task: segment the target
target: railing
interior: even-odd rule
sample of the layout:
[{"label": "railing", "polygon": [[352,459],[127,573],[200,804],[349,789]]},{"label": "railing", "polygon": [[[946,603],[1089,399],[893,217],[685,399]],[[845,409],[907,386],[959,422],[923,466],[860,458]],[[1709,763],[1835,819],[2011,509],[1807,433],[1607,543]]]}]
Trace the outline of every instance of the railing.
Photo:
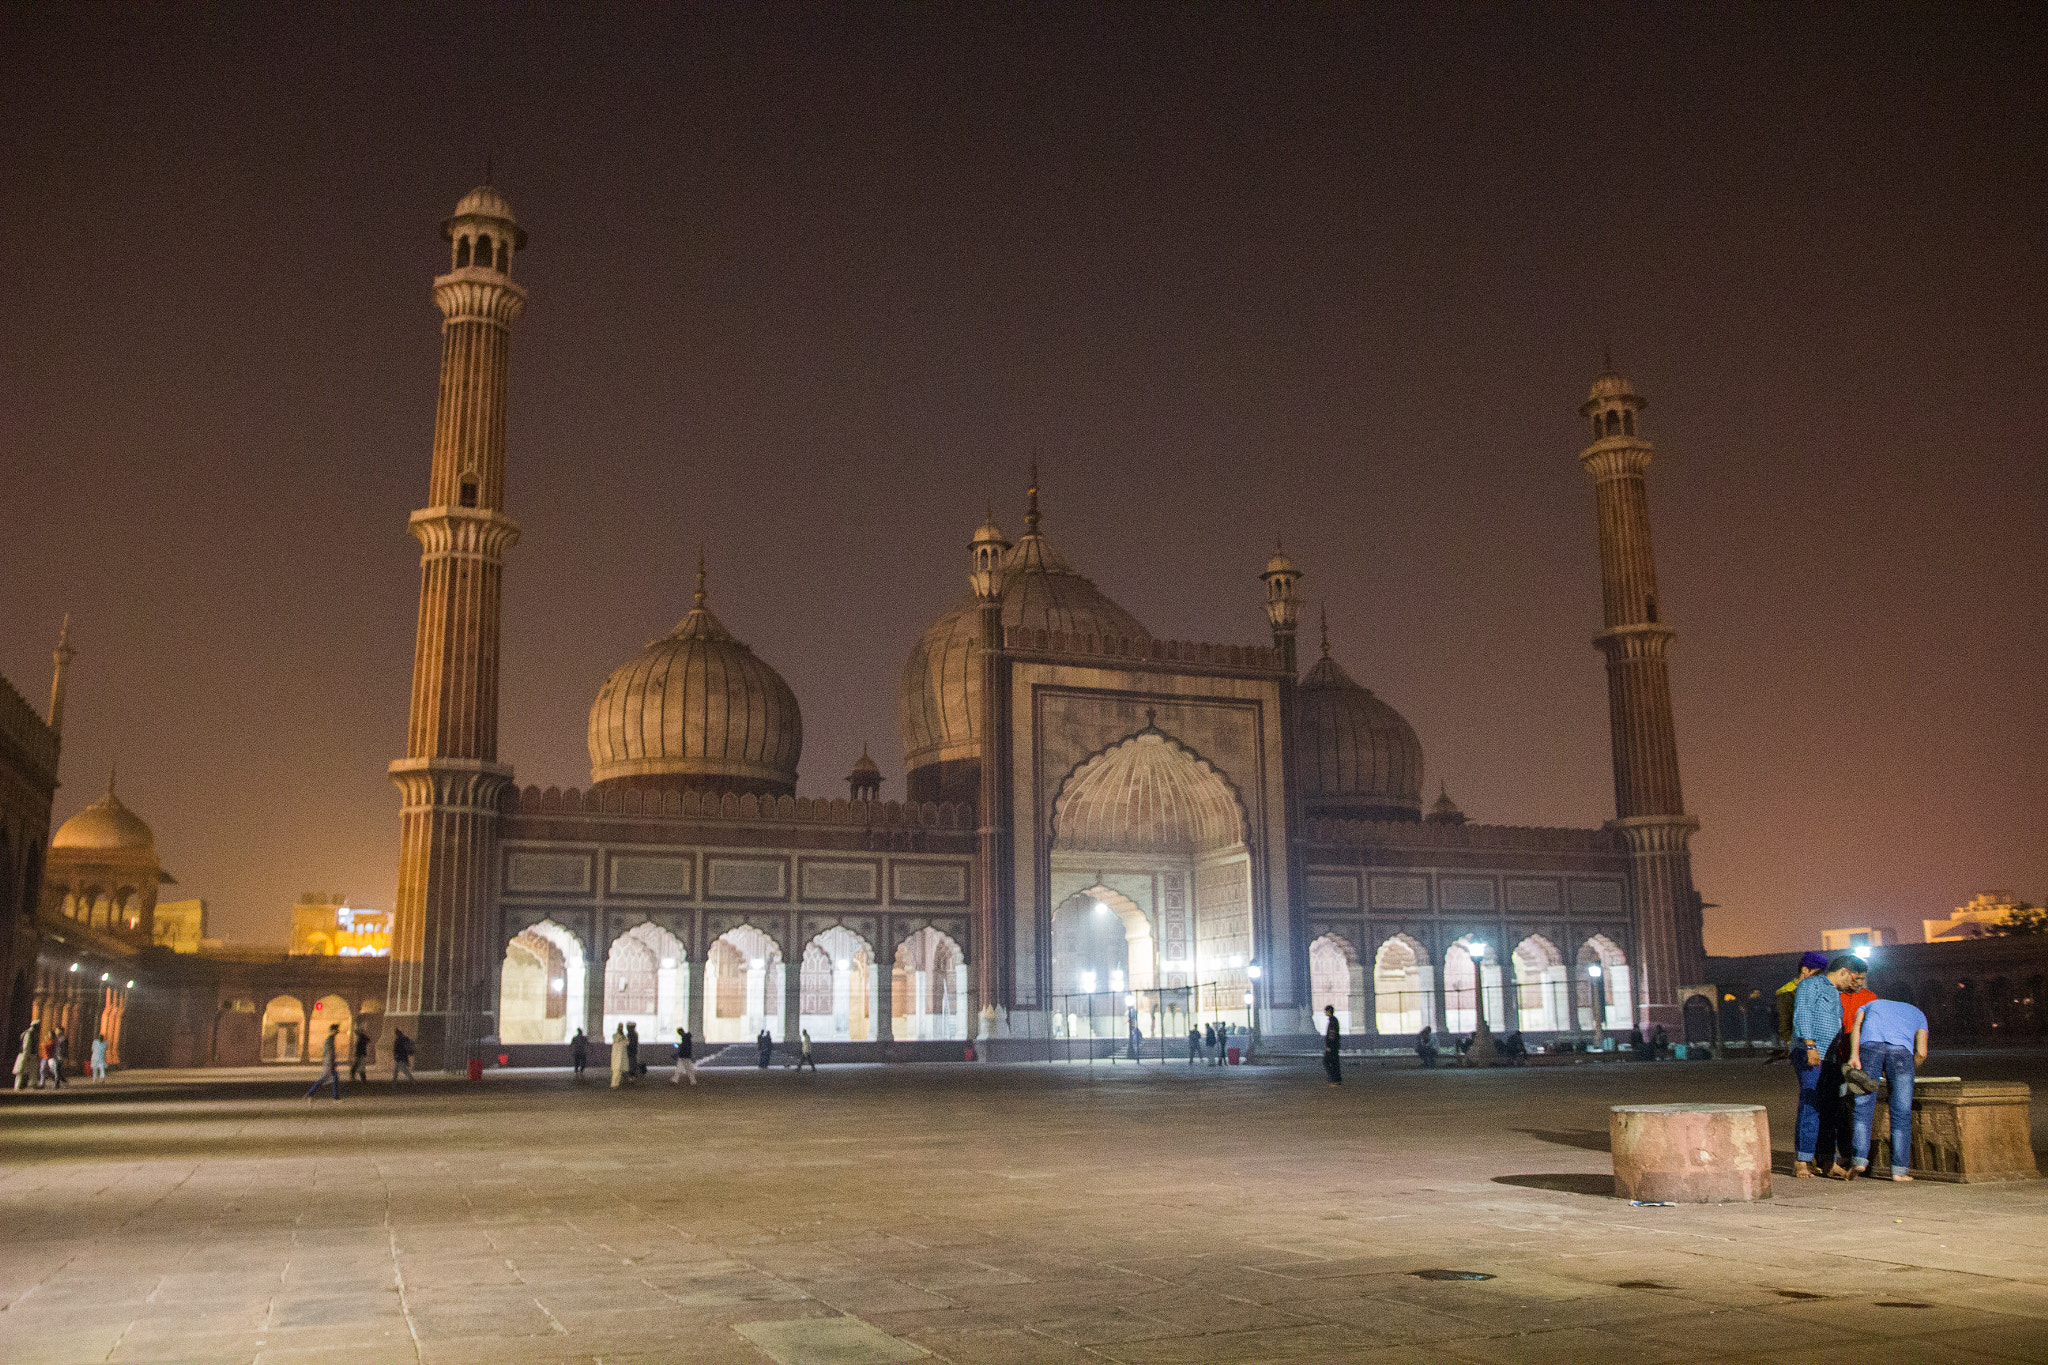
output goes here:
[{"label": "railing", "polygon": [[701,820],[822,824],[862,827],[882,826],[970,830],[976,828],[972,803],[890,802],[746,794],[661,791],[596,787],[586,790],[531,785],[508,793],[505,808],[508,813],[529,814],[634,815]]}]

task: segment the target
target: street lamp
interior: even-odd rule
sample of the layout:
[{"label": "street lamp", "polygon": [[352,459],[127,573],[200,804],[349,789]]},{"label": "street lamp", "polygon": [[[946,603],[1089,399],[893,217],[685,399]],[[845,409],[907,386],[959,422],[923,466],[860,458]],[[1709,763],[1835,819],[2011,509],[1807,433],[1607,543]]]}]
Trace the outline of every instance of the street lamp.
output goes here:
[{"label": "street lamp", "polygon": [[1483,977],[1483,962],[1489,947],[1484,941],[1474,941],[1467,945],[1468,956],[1472,962],[1474,971],[1475,1007],[1477,1023],[1477,1031],[1484,1032],[1488,1028],[1484,1008]]},{"label": "street lamp", "polygon": [[1590,981],[1590,992],[1592,1000],[1593,1027],[1596,1049],[1598,1051],[1602,1040],[1605,1008],[1604,999],[1604,983],[1602,966],[1596,962],[1587,964],[1586,970]]}]

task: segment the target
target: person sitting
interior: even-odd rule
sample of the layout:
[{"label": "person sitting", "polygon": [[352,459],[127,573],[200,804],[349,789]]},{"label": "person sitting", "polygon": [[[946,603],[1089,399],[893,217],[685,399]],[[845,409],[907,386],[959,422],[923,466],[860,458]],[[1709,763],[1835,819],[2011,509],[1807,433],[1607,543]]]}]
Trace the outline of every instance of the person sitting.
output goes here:
[{"label": "person sitting", "polygon": [[1501,1055],[1508,1059],[1510,1065],[1527,1066],[1528,1051],[1524,1037],[1520,1030],[1515,1030],[1506,1037],[1501,1047]]},{"label": "person sitting", "polygon": [[1431,1069],[1435,1067],[1438,1050],[1435,1040],[1433,1029],[1430,1025],[1425,1024],[1415,1037],[1415,1051],[1424,1069]]}]

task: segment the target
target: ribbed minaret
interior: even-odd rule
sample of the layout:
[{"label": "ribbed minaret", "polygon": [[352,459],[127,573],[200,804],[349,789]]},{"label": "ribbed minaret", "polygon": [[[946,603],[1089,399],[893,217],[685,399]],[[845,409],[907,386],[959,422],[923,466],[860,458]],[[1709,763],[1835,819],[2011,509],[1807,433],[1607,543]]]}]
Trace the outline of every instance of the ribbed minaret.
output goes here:
[{"label": "ribbed minaret", "polygon": [[451,249],[451,270],[434,281],[434,298],[444,315],[442,367],[427,505],[410,517],[410,531],[423,546],[422,578],[406,757],[389,768],[402,793],[402,835],[387,1014],[390,1027],[413,1036],[422,1068],[461,1067],[475,1040],[492,1032],[490,987],[498,948],[493,920],[497,807],[513,771],[497,761],[498,669],[502,556],[518,537],[518,526],[503,514],[510,325],[522,313],[526,296],[508,272],[527,240],[504,197],[487,184],[465,196],[441,229]]},{"label": "ribbed minaret", "polygon": [[1666,653],[1675,632],[1660,618],[1644,474],[1655,450],[1640,434],[1640,415],[1647,403],[1609,364],[1595,380],[1582,410],[1594,437],[1579,458],[1596,483],[1605,625],[1594,644],[1606,656],[1618,829],[1628,842],[1633,861],[1639,989],[1646,1023],[1679,1024],[1678,988],[1703,982],[1705,971],[1700,906],[1693,884],[1688,843],[1699,822],[1684,812]]},{"label": "ribbed minaret", "polygon": [[76,654],[70,643],[68,631],[69,617],[66,613],[60,628],[60,636],[53,653],[53,676],[47,724],[53,736],[61,743],[63,724],[67,697],[69,664]]}]

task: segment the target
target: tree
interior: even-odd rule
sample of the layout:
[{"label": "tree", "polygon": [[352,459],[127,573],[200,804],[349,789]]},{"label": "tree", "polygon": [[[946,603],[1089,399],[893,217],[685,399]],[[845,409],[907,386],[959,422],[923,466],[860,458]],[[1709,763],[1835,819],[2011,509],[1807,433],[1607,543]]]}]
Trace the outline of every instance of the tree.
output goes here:
[{"label": "tree", "polygon": [[1989,924],[1985,927],[1989,935],[2001,937],[2039,937],[2048,936],[2048,909],[2023,901],[2014,905],[2009,913],[2002,921]]}]

